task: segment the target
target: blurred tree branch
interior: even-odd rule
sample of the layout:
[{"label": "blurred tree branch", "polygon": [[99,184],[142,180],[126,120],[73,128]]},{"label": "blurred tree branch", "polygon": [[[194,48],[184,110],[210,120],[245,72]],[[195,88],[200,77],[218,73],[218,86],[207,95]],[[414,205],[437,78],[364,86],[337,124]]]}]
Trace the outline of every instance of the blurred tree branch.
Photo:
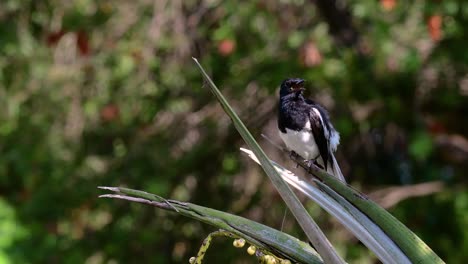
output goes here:
[{"label": "blurred tree branch", "polygon": [[370,198],[375,201],[384,208],[390,208],[402,201],[409,198],[422,196],[429,195],[440,192],[444,189],[444,184],[440,181],[436,181],[432,182],[428,182],[417,184],[405,186],[395,186],[389,187],[375,191],[369,194]]}]

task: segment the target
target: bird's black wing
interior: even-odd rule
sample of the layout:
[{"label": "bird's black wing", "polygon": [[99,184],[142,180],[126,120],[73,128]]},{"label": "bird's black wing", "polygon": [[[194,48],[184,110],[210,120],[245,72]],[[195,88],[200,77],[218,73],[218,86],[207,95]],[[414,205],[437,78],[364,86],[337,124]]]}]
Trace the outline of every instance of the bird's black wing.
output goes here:
[{"label": "bird's black wing", "polygon": [[314,137],[315,142],[318,148],[320,155],[322,158],[325,170],[327,169],[327,167],[329,156],[328,140],[325,135],[325,125],[322,121],[323,118],[321,118],[320,112],[316,107],[314,111],[314,107],[311,107],[311,109],[309,112],[309,117],[311,126],[311,130]]}]

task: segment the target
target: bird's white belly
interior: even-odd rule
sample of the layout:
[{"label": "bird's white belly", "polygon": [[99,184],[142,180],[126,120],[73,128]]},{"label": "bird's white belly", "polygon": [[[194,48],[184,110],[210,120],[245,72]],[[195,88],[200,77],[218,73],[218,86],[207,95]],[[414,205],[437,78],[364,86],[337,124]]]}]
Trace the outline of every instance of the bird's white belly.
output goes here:
[{"label": "bird's white belly", "polygon": [[286,128],[286,133],[279,132],[281,138],[289,149],[295,152],[299,155],[305,159],[313,159],[319,156],[319,151],[312,133],[308,131],[296,131]]}]

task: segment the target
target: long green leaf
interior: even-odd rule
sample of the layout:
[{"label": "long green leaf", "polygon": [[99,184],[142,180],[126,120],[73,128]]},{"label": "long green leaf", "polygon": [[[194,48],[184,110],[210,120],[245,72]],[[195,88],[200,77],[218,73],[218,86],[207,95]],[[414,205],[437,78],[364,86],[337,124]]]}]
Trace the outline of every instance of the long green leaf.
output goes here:
[{"label": "long green leaf", "polygon": [[227,231],[243,238],[251,244],[257,247],[265,249],[279,257],[288,259],[294,262],[300,263],[323,264],[318,254],[306,243],[292,236],[251,220],[224,212],[193,204],[172,200],[167,200],[159,196],[142,191],[118,187],[98,187],[102,189],[111,191],[117,194],[107,194],[99,196],[105,198],[117,198],[150,205],[166,210],[172,211],[184,216],[189,217]]},{"label": "long green leaf", "polygon": [[327,186],[344,198],[365,214],[387,234],[401,249],[410,260],[413,263],[445,263],[440,257],[415,234],[397,219],[387,211],[371,200],[365,195],[354,189],[350,186],[345,184],[326,172],[315,166],[311,168],[301,159],[294,159],[297,163],[322,181]]},{"label": "long green leaf", "polygon": [[227,101],[200,64],[197,59],[193,58],[193,59],[199,68],[204,78],[207,82],[211,90],[233,122],[237,130],[247,144],[252,150],[258,158],[263,169],[266,173],[292,213],[307,236],[326,263],[344,263],[343,259],[339,256],[323,233],[308,213],[297,197],[277,172],[264,152],[253,137]]}]

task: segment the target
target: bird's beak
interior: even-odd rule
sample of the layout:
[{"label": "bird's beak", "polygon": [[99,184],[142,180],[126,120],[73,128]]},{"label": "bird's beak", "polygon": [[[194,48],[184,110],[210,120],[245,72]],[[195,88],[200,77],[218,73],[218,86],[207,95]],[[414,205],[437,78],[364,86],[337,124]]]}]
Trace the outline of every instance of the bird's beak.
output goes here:
[{"label": "bird's beak", "polygon": [[296,79],[295,81],[295,85],[300,86],[302,86],[303,85],[305,81],[302,79]]},{"label": "bird's beak", "polygon": [[303,87],[293,87],[293,91],[297,93],[299,93],[305,91],[305,88]]},{"label": "bird's beak", "polygon": [[298,94],[302,93],[305,89],[303,86],[304,82],[304,80],[300,79],[296,79],[296,80],[292,86],[293,90],[293,92],[297,93]]}]

